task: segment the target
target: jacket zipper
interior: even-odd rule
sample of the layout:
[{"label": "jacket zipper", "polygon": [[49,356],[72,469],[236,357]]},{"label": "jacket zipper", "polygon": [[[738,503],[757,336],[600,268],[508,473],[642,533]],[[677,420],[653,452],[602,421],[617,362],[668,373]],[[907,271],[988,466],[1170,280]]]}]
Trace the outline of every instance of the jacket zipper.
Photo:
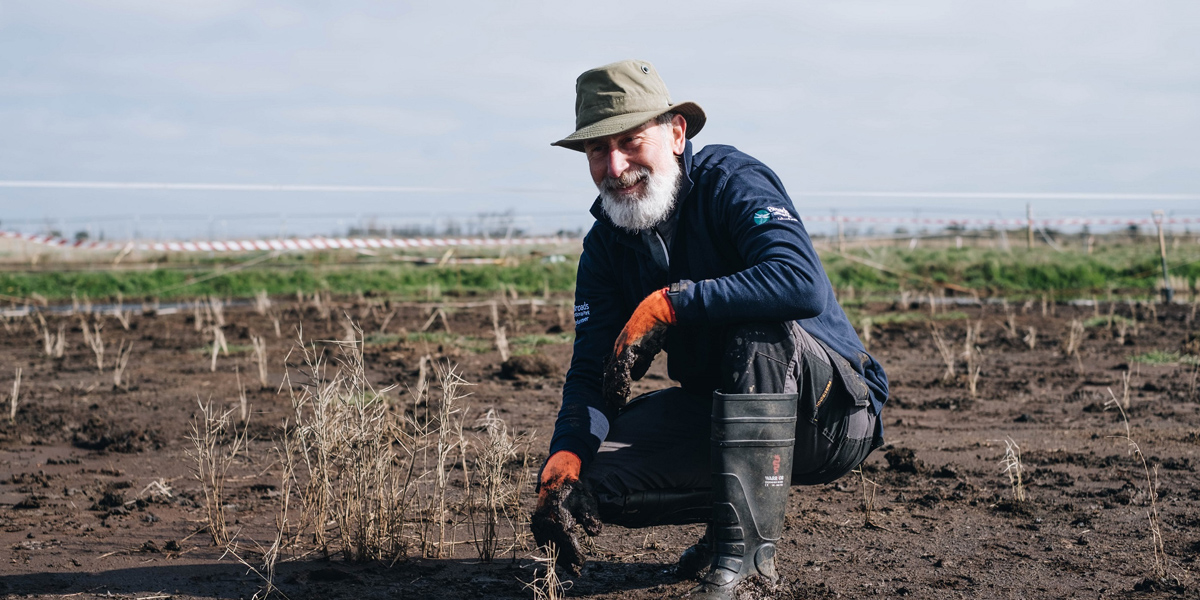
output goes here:
[{"label": "jacket zipper", "polygon": [[657,230],[656,228],[652,231],[654,231],[656,238],[659,241],[664,253],[664,258],[669,269],[669,260],[670,262],[669,252],[665,244],[665,242]]}]

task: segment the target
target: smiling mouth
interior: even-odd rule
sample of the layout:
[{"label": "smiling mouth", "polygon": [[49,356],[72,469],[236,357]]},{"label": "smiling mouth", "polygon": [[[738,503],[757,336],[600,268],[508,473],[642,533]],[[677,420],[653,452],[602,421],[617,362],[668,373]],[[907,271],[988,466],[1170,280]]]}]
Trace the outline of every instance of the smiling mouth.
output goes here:
[{"label": "smiling mouth", "polygon": [[630,173],[617,178],[608,178],[605,182],[605,188],[610,191],[620,194],[627,195],[633,192],[637,187],[646,183],[648,179],[648,174],[644,173],[638,173],[634,174]]}]

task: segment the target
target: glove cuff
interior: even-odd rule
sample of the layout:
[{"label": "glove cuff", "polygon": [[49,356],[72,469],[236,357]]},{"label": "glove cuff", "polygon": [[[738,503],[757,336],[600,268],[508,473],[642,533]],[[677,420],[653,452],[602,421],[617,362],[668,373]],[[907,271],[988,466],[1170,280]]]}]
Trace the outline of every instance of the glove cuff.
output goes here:
[{"label": "glove cuff", "polygon": [[566,481],[578,480],[581,472],[582,462],[579,456],[572,452],[561,449],[550,456],[543,468],[539,480],[539,490],[543,487],[557,487]]}]

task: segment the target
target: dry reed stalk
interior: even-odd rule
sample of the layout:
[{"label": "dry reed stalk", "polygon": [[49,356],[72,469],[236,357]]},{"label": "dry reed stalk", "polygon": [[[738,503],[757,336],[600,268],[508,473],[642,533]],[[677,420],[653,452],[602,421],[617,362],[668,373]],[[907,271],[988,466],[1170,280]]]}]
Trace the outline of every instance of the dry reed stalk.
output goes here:
[{"label": "dry reed stalk", "polygon": [[490,563],[499,553],[499,529],[502,518],[512,524],[513,515],[507,512],[513,498],[519,491],[506,467],[509,461],[516,458],[519,440],[509,436],[505,422],[495,414],[495,409],[489,409],[477,424],[485,433],[484,440],[476,457],[476,470],[480,476],[477,486],[468,486],[468,493],[478,486],[481,496],[478,507],[482,512],[483,524],[477,524],[475,512],[477,504],[468,499],[468,508],[471,513],[469,522],[471,526],[474,541],[480,560]]},{"label": "dry reed stalk", "polygon": [[[552,542],[541,548],[546,556],[533,556],[535,576],[532,581],[524,584],[525,588],[531,590],[535,600],[560,600],[564,598],[566,590],[557,573],[557,567],[558,549]],[[541,574],[537,574],[540,568]]]},{"label": "dry reed stalk", "polygon": [[461,449],[459,442],[462,438],[462,422],[466,411],[459,405],[459,401],[468,395],[459,392],[461,387],[470,384],[457,373],[454,366],[435,363],[434,369],[441,386],[441,395],[437,415],[437,427],[434,433],[436,447],[435,454],[436,465],[434,469],[436,477],[434,492],[435,519],[438,532],[438,540],[431,558],[443,558],[445,550],[449,546],[452,558],[453,544],[448,544],[446,539],[447,519],[447,495],[450,471],[454,467],[449,456],[457,449]]},{"label": "dry reed stalk", "polygon": [[1044,294],[1041,297],[1041,313],[1042,317],[1048,316],[1048,296]]},{"label": "dry reed stalk", "polygon": [[[263,557],[264,562],[262,568],[257,567],[239,553],[240,548],[235,539],[231,539],[224,549],[223,555],[217,559],[222,561],[226,555],[231,556],[240,564],[263,581],[264,585],[252,595],[250,600],[267,600],[273,593],[284,600],[290,600],[290,598],[274,585],[274,576],[275,564],[278,558],[278,548],[274,546],[263,550],[257,542],[258,551]],[[147,598],[159,598],[159,596],[151,596]]]},{"label": "dry reed stalk", "polygon": [[1032,326],[1028,326],[1026,335],[1024,336],[1023,340],[1030,350],[1035,350],[1037,343],[1037,329]]},{"label": "dry reed stalk", "polygon": [[[392,388],[376,392],[369,383],[364,362],[361,330],[355,326],[356,340],[329,343],[339,349],[332,368],[325,362],[323,350],[303,342],[301,330],[299,347],[305,363],[300,372],[307,378],[297,389],[291,385],[291,376],[285,372],[285,382],[290,393],[296,425],[287,431],[302,470],[295,473],[304,515],[298,531],[310,530],[316,544],[327,553],[338,551],[349,561],[395,560],[404,556],[406,546],[403,535],[404,517],[414,491],[413,438],[401,428],[401,413],[389,410],[385,394]],[[327,526],[333,525],[332,537]]]},{"label": "dry reed stalk", "polygon": [[1115,342],[1119,347],[1125,345],[1127,332],[1128,332],[1128,321],[1122,319],[1118,321],[1117,320]]},{"label": "dry reed stalk", "polygon": [[379,328],[379,334],[386,334],[386,330],[391,321],[395,316],[398,312],[399,308],[392,310],[383,320]]},{"label": "dry reed stalk", "polygon": [[1006,336],[1010,339],[1018,338],[1019,334],[1014,312],[1006,303],[1004,307],[1006,316],[1005,320],[1006,330]]},{"label": "dry reed stalk", "polygon": [[244,423],[248,420],[249,414],[248,398],[245,393],[245,390],[240,379],[240,369],[235,364],[235,377],[239,395],[239,413],[241,422]]},{"label": "dry reed stalk", "polygon": [[861,464],[852,471],[860,476],[861,487],[863,496],[861,508],[864,518],[863,527],[871,527],[875,526],[872,520],[873,510],[875,505],[876,493],[880,485],[866,477]]},{"label": "dry reed stalk", "polygon": [[119,346],[114,363],[112,372],[114,387],[122,387],[122,380],[129,361],[133,346],[132,341],[126,347],[125,340],[122,340]]},{"label": "dry reed stalk", "polygon": [[215,372],[218,352],[224,352],[228,357],[228,349],[225,337],[220,325],[214,324],[211,329],[213,337],[211,356],[210,372]]},{"label": "dry reed stalk", "polygon": [[251,340],[253,348],[254,358],[258,368],[258,372],[260,387],[264,389],[268,387],[267,358],[265,341],[261,336],[251,335]]},{"label": "dry reed stalk", "polygon": [[[228,420],[232,410],[219,414],[212,401],[206,403],[198,400],[200,411],[199,419],[193,418],[191,426],[192,431],[189,437],[194,447],[187,452],[192,461],[193,476],[200,482],[204,498],[203,508],[207,527],[215,544],[219,546],[227,546],[231,540],[227,527],[224,509],[225,484],[228,471],[246,441],[246,427],[239,433]],[[222,449],[223,439],[231,431],[233,436]]]},{"label": "dry reed stalk", "polygon": [[340,341],[349,344],[355,344],[357,339],[358,333],[356,333],[357,325],[352,321],[350,316],[347,313],[343,312],[342,316],[343,336]]},{"label": "dry reed stalk", "polygon": [[99,320],[95,321],[91,330],[86,320],[81,318],[81,326],[84,336],[85,342],[93,352],[95,356],[98,371],[103,372],[103,359],[105,351],[105,347],[101,332],[102,324]]},{"label": "dry reed stalk", "polygon": [[1121,436],[1109,436],[1125,440],[1129,447],[1130,453],[1142,468],[1146,482],[1150,508],[1147,512],[1149,527],[1151,531],[1155,576],[1160,579],[1166,577],[1166,556],[1160,518],[1157,511],[1158,484],[1157,473],[1157,465],[1150,469],[1145,455],[1132,437],[1129,421],[1124,409],[1109,387],[1110,400],[1106,402],[1105,408],[1115,407],[1120,413],[1125,429],[1125,434]]},{"label": "dry reed stalk", "polygon": [[1131,374],[1128,369],[1121,374],[1122,380],[1122,389],[1123,391],[1121,401],[1124,408],[1127,409],[1130,407],[1130,393],[1131,387],[1130,382]]},{"label": "dry reed stalk", "polygon": [[869,352],[871,348],[873,323],[871,317],[864,317],[861,322],[861,337],[864,345],[864,349]]},{"label": "dry reed stalk", "polygon": [[44,353],[50,358],[63,358],[65,347],[65,326],[60,323],[56,334],[51,334],[48,325],[40,312],[37,315],[42,328],[42,337]]},{"label": "dry reed stalk", "polygon": [[257,314],[265,316],[270,308],[271,304],[270,298],[265,290],[260,290],[255,292],[254,301],[254,308]]},{"label": "dry reed stalk", "polygon": [[1019,445],[1010,437],[1004,440],[1006,447],[1005,456],[1001,459],[1000,464],[1004,466],[1003,472],[1007,474],[1013,494],[1013,500],[1016,502],[1024,502],[1026,497],[1023,485],[1023,466],[1021,462],[1020,449]]},{"label": "dry reed stalk", "polygon": [[505,327],[499,325],[498,307],[494,300],[490,305],[490,310],[491,318],[494,334],[494,344],[501,356],[502,361],[507,361],[509,357],[509,347]]},{"label": "dry reed stalk", "polygon": [[418,405],[425,399],[429,387],[428,379],[429,371],[432,359],[430,355],[427,354],[420,357],[418,367],[418,379],[415,388],[409,390],[414,399],[413,405],[414,415]]},{"label": "dry reed stalk", "polygon": [[955,377],[955,368],[956,362],[954,352],[937,327],[931,321],[930,326],[931,333],[935,346],[944,362],[946,368],[942,376],[942,381],[952,381]]},{"label": "dry reed stalk", "polygon": [[983,354],[980,347],[976,346],[967,352],[966,363],[967,361],[967,378],[968,390],[972,398],[976,397],[983,364]]},{"label": "dry reed stalk", "polygon": [[1082,322],[1078,319],[1072,319],[1070,322],[1067,339],[1065,341],[1063,347],[1064,356],[1077,355],[1080,348],[1085,330]]},{"label": "dry reed stalk", "polygon": [[977,345],[982,329],[982,322],[978,321],[973,325],[968,322],[966,326],[965,336],[962,357],[964,361],[970,360],[970,357]]},{"label": "dry reed stalk", "polygon": [[320,291],[318,291],[313,294],[312,298],[313,304],[317,311],[319,318],[328,322],[331,318],[331,313],[330,298]]},{"label": "dry reed stalk", "polygon": [[63,358],[65,349],[65,325],[60,323],[58,329],[56,336],[54,338],[50,353],[51,357],[60,359]]},{"label": "dry reed stalk", "polygon": [[222,327],[226,324],[223,311],[224,307],[224,302],[218,297],[211,294],[208,298],[208,307],[212,315],[212,319],[217,326]]},{"label": "dry reed stalk", "polygon": [[21,367],[17,367],[15,371],[15,376],[10,397],[10,422],[15,422],[15,415],[16,415],[19,402],[19,396],[22,371]]},{"label": "dry reed stalk", "polygon": [[282,337],[280,321],[281,318],[279,312],[272,311],[270,316],[273,326],[274,331],[277,339]]},{"label": "dry reed stalk", "polygon": [[194,330],[198,333],[202,331],[205,325],[205,316],[201,311],[201,305],[200,300],[196,299],[191,304],[193,312],[193,320]]},{"label": "dry reed stalk", "polygon": [[126,331],[130,331],[132,311],[122,311],[119,306],[113,309],[112,314]]}]

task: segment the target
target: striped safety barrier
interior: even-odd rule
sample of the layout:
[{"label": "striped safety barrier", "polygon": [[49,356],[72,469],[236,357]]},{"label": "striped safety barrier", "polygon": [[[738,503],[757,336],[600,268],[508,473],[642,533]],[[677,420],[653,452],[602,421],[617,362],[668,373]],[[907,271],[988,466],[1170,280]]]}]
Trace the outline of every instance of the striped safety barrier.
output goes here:
[{"label": "striped safety barrier", "polygon": [[[557,237],[507,238],[335,238],[321,237],[253,240],[141,242],[72,241],[60,237],[4,231],[0,231],[0,238],[11,238],[48,246],[94,250],[131,250],[165,252],[236,252],[259,251],[305,251],[335,249],[383,249],[528,246],[533,245],[557,245],[576,242],[573,238]],[[1020,219],[881,217],[825,215],[805,215],[800,218],[808,222],[820,222],[858,224],[907,224],[941,226],[1026,227],[1030,220]],[[1049,218],[1032,220],[1034,226],[1049,227],[1154,225],[1154,218]],[[1164,217],[1161,222],[1165,225],[1187,225],[1200,223],[1200,217]]]},{"label": "striped safety barrier", "polygon": [[323,237],[251,240],[142,242],[72,241],[60,237],[0,231],[0,238],[16,239],[47,246],[93,250],[130,250],[164,252],[236,252],[259,251],[305,251],[335,249],[369,250],[378,249],[481,247],[497,247],[543,245],[560,245],[575,242],[572,238],[560,237],[503,238],[327,238]]}]

